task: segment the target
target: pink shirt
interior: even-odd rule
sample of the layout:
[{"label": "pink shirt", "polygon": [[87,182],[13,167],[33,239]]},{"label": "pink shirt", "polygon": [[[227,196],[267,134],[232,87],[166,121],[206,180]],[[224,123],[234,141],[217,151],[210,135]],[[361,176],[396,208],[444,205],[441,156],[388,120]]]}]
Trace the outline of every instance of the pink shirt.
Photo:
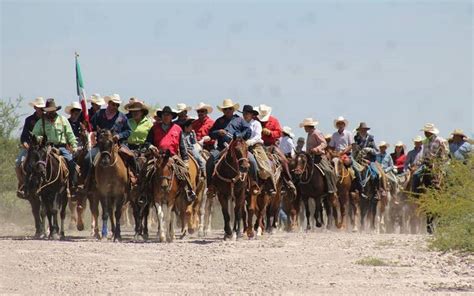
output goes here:
[{"label": "pink shirt", "polygon": [[308,134],[306,144],[306,150],[308,153],[312,153],[311,149],[316,148],[317,148],[317,152],[314,154],[320,155],[325,153],[325,148],[327,147],[327,143],[322,133],[322,132],[317,129],[314,129],[313,132]]}]

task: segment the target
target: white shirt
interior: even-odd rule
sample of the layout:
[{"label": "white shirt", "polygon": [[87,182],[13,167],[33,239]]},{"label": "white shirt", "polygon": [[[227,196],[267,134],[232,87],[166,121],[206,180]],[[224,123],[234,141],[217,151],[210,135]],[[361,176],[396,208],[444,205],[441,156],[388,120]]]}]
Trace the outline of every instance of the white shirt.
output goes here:
[{"label": "white shirt", "polygon": [[251,136],[246,142],[248,146],[252,146],[258,143],[263,143],[263,141],[261,137],[262,131],[262,126],[260,122],[253,119],[249,122],[249,123],[251,131],[252,131]]},{"label": "white shirt", "polygon": [[291,138],[287,136],[282,136],[284,137],[281,137],[279,141],[280,141],[279,147],[285,155],[286,155],[290,154],[292,158],[293,157],[295,153],[295,145],[292,139],[293,138]]}]

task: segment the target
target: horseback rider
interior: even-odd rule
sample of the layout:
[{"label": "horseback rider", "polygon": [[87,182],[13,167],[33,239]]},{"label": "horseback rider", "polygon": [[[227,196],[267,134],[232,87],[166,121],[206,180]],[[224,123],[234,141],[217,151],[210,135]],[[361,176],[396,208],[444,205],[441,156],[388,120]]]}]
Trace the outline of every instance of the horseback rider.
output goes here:
[{"label": "horseback rider", "polygon": [[305,152],[305,139],[303,137],[299,137],[297,140],[296,147],[295,146],[295,151],[296,153],[300,153]]},{"label": "horseback rider", "polygon": [[337,193],[336,177],[335,172],[330,162],[325,153],[325,149],[327,148],[327,143],[321,131],[315,127],[320,123],[310,118],[305,118],[299,126],[303,128],[308,135],[306,142],[306,152],[312,154],[314,163],[318,165],[324,173],[325,178],[327,183],[328,191],[329,195],[336,195]]},{"label": "horseback rider", "polygon": [[184,127],[184,123],[189,119],[188,112],[192,110],[192,107],[187,105],[183,103],[178,103],[176,108],[175,111],[178,115],[177,119],[174,120],[174,123],[179,125],[181,128],[182,130]]},{"label": "horseback rider", "polygon": [[[376,162],[380,164],[382,172],[377,170],[379,181],[383,175],[389,179],[392,184],[397,181],[394,174],[395,167],[391,155],[387,153],[387,149],[390,145],[384,141],[381,141],[378,145],[379,151],[376,155]],[[388,190],[387,185],[384,180],[383,181],[380,187],[382,195]]]},{"label": "horseback rider", "polygon": [[79,146],[83,143],[79,143],[80,137],[81,126],[83,119],[82,112],[82,108],[80,103],[76,101],[75,101],[70,104],[70,105],[66,106],[65,111],[66,114],[71,115],[68,119]]},{"label": "horseback rider", "polygon": [[104,100],[100,95],[101,94],[92,94],[88,101],[91,103],[91,106],[88,110],[89,119],[90,118],[92,118],[96,113],[100,111],[102,106],[106,105],[106,104]]},{"label": "horseback rider", "polygon": [[282,136],[279,141],[279,146],[280,150],[284,153],[287,158],[293,158],[295,154],[295,145],[293,141],[294,135],[291,128],[287,126],[284,126],[282,130]]},{"label": "horseback rider", "polygon": [[32,132],[36,136],[46,136],[47,142],[50,143],[59,150],[60,155],[64,157],[68,165],[70,185],[70,191],[73,195],[77,188],[77,179],[76,164],[73,158],[73,154],[77,149],[77,141],[69,122],[65,117],[58,114],[57,111],[61,109],[61,106],[56,106],[55,99],[51,98],[46,101],[45,107],[42,108],[45,113],[42,119],[36,122]]},{"label": "horseback rider", "polygon": [[202,177],[206,175],[206,164],[204,159],[201,154],[202,146],[198,143],[195,131],[193,129],[192,125],[196,119],[190,118],[184,122],[183,127],[183,138],[186,149],[196,160],[202,173]]},{"label": "horseback rider", "polygon": [[146,142],[152,145],[149,147],[156,152],[157,150],[162,152],[169,151],[176,166],[176,169],[184,174],[176,174],[176,176],[183,184],[185,188],[186,197],[189,202],[196,200],[196,195],[193,191],[190,183],[189,170],[188,172],[189,165],[188,163],[189,159],[182,135],[182,130],[180,126],[172,121],[179,115],[168,106],[166,106],[161,110],[157,111],[156,115],[161,118],[161,122],[155,123],[148,133]]},{"label": "horseback rider", "polygon": [[270,161],[263,146],[262,133],[262,124],[255,118],[258,116],[259,112],[250,105],[244,105],[242,112],[244,120],[249,124],[251,131],[251,136],[246,142],[248,146],[248,157],[250,164],[250,172],[252,176],[252,186],[258,190],[258,186],[257,183],[260,177],[264,180],[270,179],[272,182],[272,188],[269,193],[273,196],[276,194],[275,183],[272,177],[272,170],[270,166]]},{"label": "horseback rider", "polygon": [[390,154],[391,157],[393,161],[394,166],[396,170],[396,174],[402,174],[404,170],[404,166],[406,159],[405,149],[405,145],[400,141],[399,141],[395,144],[395,148],[394,152]]},{"label": "horseback rider", "polygon": [[[99,129],[108,129],[114,134],[113,139],[119,143],[124,143],[130,135],[131,129],[126,115],[118,110],[119,107],[122,102],[120,97],[117,93],[106,97],[103,100],[107,103],[107,108],[99,110],[91,119],[92,130],[95,132]],[[91,184],[93,162],[99,152],[99,146],[95,146],[85,155],[84,164],[81,168],[81,174],[86,177],[84,188],[85,193],[89,191]],[[93,135],[92,139],[93,143],[95,139]]]},{"label": "horseback rider", "polygon": [[461,161],[466,162],[469,157],[472,150],[471,144],[467,141],[466,142],[467,137],[463,131],[463,130],[459,129],[455,129],[451,134],[452,138],[452,142],[449,144],[449,148],[451,157],[457,160]]},{"label": "horseback rider", "polygon": [[207,160],[206,167],[208,190],[208,192],[214,193],[215,188],[211,182],[216,162],[217,162],[220,156],[220,152],[225,149],[227,145],[231,142],[234,136],[241,137],[245,140],[249,139],[251,135],[251,130],[249,125],[244,119],[233,113],[241,106],[237,103],[233,103],[232,99],[224,99],[222,105],[218,105],[217,108],[224,114],[217,119],[210,130],[209,135],[212,139],[217,140],[217,148],[211,150],[209,159]]},{"label": "horseback rider", "polygon": [[410,169],[415,168],[421,165],[422,161],[421,163],[423,152],[423,138],[420,136],[416,136],[413,140],[414,144],[414,148],[407,153],[407,156],[404,165],[404,171],[406,171]]},{"label": "horseback rider", "polygon": [[[127,140],[127,145],[130,150],[135,151],[139,149],[145,142],[147,138],[148,133],[153,126],[153,122],[149,116],[148,118],[149,109],[147,105],[143,102],[139,100],[135,100],[134,102],[126,104],[123,108],[130,114],[130,118],[128,119],[128,123],[131,129],[131,133]],[[136,158],[136,154],[131,159],[130,166],[135,176],[138,176],[139,171],[138,164]]]},{"label": "horseback rider", "polygon": [[196,134],[196,139],[201,145],[205,149],[209,151],[214,149],[215,144],[215,140],[212,140],[209,136],[209,132],[212,127],[215,121],[211,119],[208,114],[212,113],[213,109],[210,105],[205,104],[201,101],[194,109],[198,115],[198,119],[192,123],[192,127]]},{"label": "horseback rider", "polygon": [[25,119],[23,129],[20,138],[20,150],[16,158],[15,163],[15,170],[18,182],[17,193],[18,198],[24,198],[24,193],[22,189],[24,180],[24,177],[22,168],[22,164],[26,157],[29,146],[31,139],[31,133],[37,121],[41,119],[43,115],[43,109],[41,109],[45,107],[45,102],[42,97],[38,97],[28,104],[36,111]]}]

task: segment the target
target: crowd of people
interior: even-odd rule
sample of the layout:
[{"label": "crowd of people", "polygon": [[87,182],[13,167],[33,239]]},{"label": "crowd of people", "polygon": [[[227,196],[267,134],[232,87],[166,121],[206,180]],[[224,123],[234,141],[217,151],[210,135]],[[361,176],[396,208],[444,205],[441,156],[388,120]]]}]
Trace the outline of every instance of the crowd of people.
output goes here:
[{"label": "crowd of people", "polygon": [[[334,118],[335,133],[324,135],[317,127],[319,122],[311,118],[305,118],[299,125],[307,134],[307,139],[299,138],[294,142],[294,135],[290,127],[281,125],[279,121],[272,113],[272,107],[262,104],[257,106],[245,105],[241,109],[239,104],[227,98],[216,108],[222,115],[214,120],[209,116],[215,109],[208,104],[200,103],[193,108],[182,103],[173,108],[167,105],[150,115],[150,107],[143,101],[132,97],[125,105],[118,94],[102,97],[97,93],[88,98],[91,105],[88,113],[92,130],[107,129],[113,132],[115,141],[121,144],[124,149],[135,150],[146,144],[151,150],[168,151],[173,156],[178,156],[183,167],[187,166],[188,152],[196,159],[203,174],[207,176],[209,190],[213,191],[211,177],[220,154],[235,137],[242,137],[249,147],[250,173],[255,181],[271,174],[265,147],[276,146],[283,157],[292,158],[296,153],[306,152],[319,157],[319,166],[325,173],[329,193],[336,193],[336,176],[333,168],[332,159],[337,158],[353,169],[357,183],[361,186],[360,166],[354,159],[358,152],[363,151],[368,165],[379,164],[387,176],[401,174],[435,157],[443,159],[453,158],[465,162],[472,149],[465,133],[460,128],[453,131],[449,140],[442,138],[434,124],[428,123],[423,126],[424,137],[418,136],[413,138],[414,148],[408,152],[404,142],[397,142],[392,153],[387,152],[390,144],[384,141],[376,142],[368,124],[362,121],[353,133],[347,129],[349,124],[348,120],[343,117]],[[72,192],[77,189],[77,175],[74,155],[78,148],[85,144],[80,132],[86,128],[80,104],[75,101],[64,109],[69,118],[57,113],[62,107],[56,105],[55,100],[38,97],[29,104],[35,109],[34,113],[26,118],[21,137],[21,149],[16,161],[16,170],[19,181],[18,194],[22,195],[21,164],[25,157],[32,135],[46,137],[48,142],[55,146],[68,163]],[[92,135],[92,148],[80,170],[86,176],[99,150]],[[285,182],[288,187],[294,189],[288,164],[283,162],[283,173]],[[196,198],[188,183],[186,192],[189,199]],[[202,157],[201,149],[209,151],[210,157],[207,161]],[[136,174],[137,166],[133,159],[129,164],[132,171]],[[193,109],[197,114],[197,118],[192,118],[189,114]],[[122,104],[125,112],[119,111]],[[373,169],[375,175],[380,170]]]}]

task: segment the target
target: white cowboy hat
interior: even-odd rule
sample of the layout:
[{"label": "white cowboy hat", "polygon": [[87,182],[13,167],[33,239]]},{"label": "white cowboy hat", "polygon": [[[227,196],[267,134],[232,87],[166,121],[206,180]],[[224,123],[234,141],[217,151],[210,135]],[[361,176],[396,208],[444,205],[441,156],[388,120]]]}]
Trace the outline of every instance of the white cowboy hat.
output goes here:
[{"label": "white cowboy hat", "polygon": [[436,135],[440,132],[439,131],[435,126],[434,124],[430,123],[426,123],[422,129],[420,130],[422,131],[431,133]]},{"label": "white cowboy hat", "polygon": [[385,142],[386,141],[381,141],[380,143],[379,141],[378,147],[384,147],[388,148],[390,146],[389,143]]},{"label": "white cowboy hat", "polygon": [[133,102],[130,102],[124,106],[124,110],[129,111],[127,112],[138,111],[144,110],[145,115],[147,115],[149,111],[149,107],[142,101],[135,99],[134,98]]},{"label": "white cowboy hat", "polygon": [[44,108],[46,103],[45,102],[44,98],[42,97],[36,97],[33,101],[29,102],[29,104],[31,107]]},{"label": "white cowboy hat", "polygon": [[65,107],[65,113],[70,115],[72,110],[73,109],[77,109],[82,110],[82,107],[80,103],[76,101],[73,102],[69,105]]},{"label": "white cowboy hat", "polygon": [[403,142],[402,141],[398,141],[397,143],[396,141],[395,147],[404,147],[405,146]]},{"label": "white cowboy hat", "polygon": [[418,135],[418,136],[415,137],[411,140],[414,142],[423,142],[423,138],[422,137]]},{"label": "white cowboy hat", "polygon": [[299,125],[300,128],[302,128],[306,126],[313,126],[313,127],[319,124],[319,122],[315,120],[314,120],[311,118],[305,118]]},{"label": "white cowboy hat", "polygon": [[332,134],[325,134],[324,137],[325,139],[332,138]]},{"label": "white cowboy hat", "polygon": [[292,133],[292,129],[290,127],[286,126],[285,126],[282,128],[282,132],[286,134],[291,138],[294,138],[295,135]]},{"label": "white cowboy hat", "polygon": [[187,106],[187,105],[183,103],[179,103],[178,102],[177,107],[175,111],[178,113],[180,113],[184,111],[190,112],[188,111],[192,110],[192,107],[191,106]]},{"label": "white cowboy hat", "polygon": [[100,106],[102,106],[106,104],[103,97],[100,96],[100,94],[95,94],[91,95],[91,96],[88,101],[92,103],[96,104]]},{"label": "white cowboy hat", "polygon": [[222,105],[218,105],[217,107],[222,113],[223,109],[229,108],[233,108],[234,110],[238,110],[240,106],[238,103],[232,103],[234,102],[230,99],[224,99]]},{"label": "white cowboy hat", "polygon": [[337,123],[339,122],[343,122],[345,123],[345,127],[348,127],[349,123],[348,120],[341,116],[339,116],[339,117],[335,119],[333,123],[335,128],[337,129]]},{"label": "white cowboy hat", "polygon": [[212,106],[206,104],[202,102],[201,102],[195,107],[195,111],[201,110],[203,109],[207,110],[208,114],[212,113],[213,109]]},{"label": "white cowboy hat", "polygon": [[264,104],[260,104],[258,107],[259,116],[258,114],[258,116],[259,120],[263,122],[267,122],[268,121],[270,116],[271,116],[272,109],[271,107]]},{"label": "white cowboy hat", "polygon": [[105,96],[104,99],[106,104],[108,104],[110,100],[111,101],[116,104],[119,104],[119,106],[122,102],[120,96],[117,94],[113,94],[109,96]]},{"label": "white cowboy hat", "polygon": [[462,129],[455,129],[451,134],[452,136],[459,135],[457,136],[462,136],[463,138],[467,138],[467,136]]}]

